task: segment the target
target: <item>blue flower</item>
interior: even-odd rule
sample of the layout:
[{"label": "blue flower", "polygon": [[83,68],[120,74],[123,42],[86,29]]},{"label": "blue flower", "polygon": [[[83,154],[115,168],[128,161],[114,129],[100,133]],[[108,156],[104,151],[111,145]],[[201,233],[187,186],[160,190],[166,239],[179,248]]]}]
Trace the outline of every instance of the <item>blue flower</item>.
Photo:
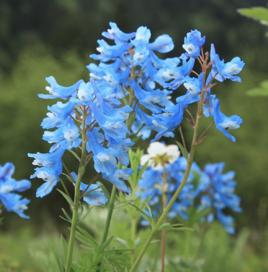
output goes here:
[{"label": "blue flower", "polygon": [[150,45],[150,49],[154,51],[156,51],[160,53],[167,53],[173,50],[174,48],[174,44],[172,39],[169,35],[165,34],[163,34],[156,38],[156,40],[152,43]]},{"label": "blue flower", "polygon": [[81,142],[80,132],[77,126],[73,121],[72,119],[67,119],[65,124],[53,131],[45,131],[43,135],[43,140],[44,140],[51,144],[56,144],[66,148],[69,149],[75,148],[79,146]]},{"label": "blue flower", "polygon": [[[168,201],[172,196],[180,184],[180,183],[183,178],[186,167],[186,161],[183,157],[179,158],[173,163],[169,165],[164,169],[155,169],[152,167],[147,168],[144,173],[139,183],[139,191],[138,196],[143,200],[147,200],[152,209],[153,216],[157,216],[161,212],[162,208],[160,205],[161,201],[162,194],[163,172],[165,171],[167,174],[167,185],[166,192]],[[198,189],[194,186],[193,181],[195,177],[196,173],[199,169],[196,164],[194,165],[191,172],[187,182],[173,207],[171,209],[168,215],[171,219],[172,218],[179,216],[185,220],[188,220],[188,209],[193,205]]]},{"label": "blue flower", "polygon": [[225,136],[233,142],[235,142],[236,138],[228,132],[230,131],[228,130],[238,129],[243,122],[242,118],[241,117],[237,115],[227,116],[221,112],[219,99],[214,95],[210,95],[208,101],[207,99],[207,104],[205,108],[204,112],[207,117],[212,116],[217,129],[222,132]]},{"label": "blue flower", "polygon": [[41,125],[43,129],[52,129],[58,127],[59,127],[62,125],[62,121],[66,119],[70,119],[70,117],[74,109],[75,105],[75,103],[74,102],[70,102],[64,103],[60,101],[55,104],[51,106],[48,107],[48,110],[47,117],[43,119]]},{"label": "blue flower", "polygon": [[202,73],[201,72],[198,78],[194,77],[190,77],[186,78],[186,79],[183,85],[186,89],[192,96],[199,95],[201,93],[203,86],[204,74]]},{"label": "blue flower", "polygon": [[174,103],[171,100],[171,90],[173,90],[183,83],[186,76],[188,76],[193,67],[194,63],[194,59],[178,58],[169,58],[163,59],[156,53],[165,53],[169,52],[174,48],[174,44],[170,36],[165,34],[158,37],[150,43],[151,33],[147,27],[139,27],[135,33],[124,33],[112,22],[111,27],[108,31],[103,33],[103,36],[114,41],[114,45],[107,44],[104,40],[98,41],[99,47],[96,49],[100,54],[90,56],[99,61],[99,64],[90,64],[88,68],[96,86],[96,88],[102,92],[105,97],[109,96],[110,104],[112,99],[115,104],[117,98],[124,99],[135,113],[130,128],[132,128],[134,133],[138,131],[137,136],[141,135],[144,138],[149,137],[154,132],[161,133],[166,136],[173,136],[172,131],[166,132],[167,128],[168,116],[172,114],[169,110],[171,110]]},{"label": "blue flower", "polygon": [[[234,220],[232,216],[227,214],[228,211],[237,212],[241,212],[240,203],[240,199],[235,193],[236,182],[234,180],[235,172],[231,172],[223,173],[224,163],[207,164],[203,170],[195,163],[193,163],[189,177],[181,193],[168,214],[169,218],[179,217],[184,220],[190,220],[194,211],[198,214],[206,213],[200,218],[199,214],[198,221],[211,223],[217,219],[222,224],[228,233],[234,233]],[[156,169],[149,167],[145,170],[142,177],[139,182],[139,190],[138,195],[142,200],[147,201],[151,208],[153,216],[157,217],[163,208],[160,206],[162,195],[163,170],[167,172],[167,184],[166,193],[168,201],[177,189],[185,173],[187,163],[184,158],[180,158],[173,163],[169,165],[164,169]]]},{"label": "blue flower", "polygon": [[48,153],[39,153],[39,152],[35,154],[29,153],[28,156],[34,159],[33,163],[37,168],[35,169],[35,173],[30,177],[33,178],[37,178],[41,179],[45,181],[37,190],[36,195],[38,197],[43,197],[50,193],[57,184],[59,181],[60,176],[62,173],[62,157],[64,153],[64,149],[60,148],[57,149],[52,151]]},{"label": "blue flower", "polygon": [[235,193],[236,183],[234,179],[235,173],[231,172],[223,173],[224,167],[224,163],[216,163],[214,164],[207,164],[204,169],[204,174],[207,176],[206,183],[201,184],[202,188],[200,190],[200,206],[196,208],[200,210],[205,209],[210,209],[209,214],[205,218],[206,221],[211,222],[216,219],[223,225],[227,232],[231,234],[234,233],[234,222],[233,218],[229,215],[224,214],[228,210],[235,212],[241,212],[240,203],[240,199]]},{"label": "blue flower", "polygon": [[112,22],[109,23],[109,24],[111,28],[101,34],[106,38],[113,40],[117,42],[126,42],[131,39],[135,37],[135,33],[125,33],[121,31],[118,27],[116,23]]},{"label": "blue flower", "polygon": [[[193,77],[191,73],[205,40],[199,31],[193,30],[186,35],[183,47],[187,51],[178,57],[168,58],[163,55],[174,49],[172,38],[164,33],[151,42],[151,31],[145,26],[139,27],[136,32],[126,33],[120,30],[115,23],[110,23],[110,28],[102,34],[104,39],[98,40],[97,53],[90,56],[97,62],[88,65],[90,81],[79,80],[71,86],[61,86],[52,75],[46,79],[50,85],[46,88],[49,94],[42,94],[38,97],[45,99],[57,99],[56,103],[48,108],[48,112],[41,125],[44,130],[43,140],[50,144],[49,152],[45,154],[28,154],[35,159],[36,169],[32,178],[36,177],[45,180],[44,184],[38,189],[37,196],[42,197],[50,193],[57,184],[62,174],[62,159],[65,152],[69,151],[76,152],[82,141],[82,136],[86,130],[86,155],[93,158],[95,171],[108,181],[116,185],[118,189],[127,192],[129,189],[126,182],[129,174],[129,164],[128,151],[137,138],[147,139],[151,137],[156,140],[163,136],[173,138],[175,129],[182,123],[185,111],[191,104],[199,102],[202,88],[206,87],[204,114],[213,117],[217,128],[233,141],[234,139],[227,130],[238,128],[242,122],[239,116],[226,117],[220,110],[217,100],[213,101],[210,88],[210,84],[214,76],[217,80],[226,79],[237,80],[238,69],[242,70],[243,62],[236,58],[226,64],[220,60],[212,46],[211,54],[212,70],[206,82],[203,72],[197,77]],[[186,89],[175,100],[173,95],[183,85]],[[205,82],[208,86],[203,86]]]},{"label": "blue flower", "polygon": [[43,99],[55,99],[57,98],[66,99],[72,96],[77,90],[82,80],[80,80],[74,84],[68,87],[64,87],[58,84],[58,83],[54,77],[50,76],[46,78],[46,79],[49,84],[46,88],[49,94],[39,94],[39,97]]},{"label": "blue flower", "polygon": [[28,208],[27,206],[30,202],[30,200],[23,198],[18,194],[27,190],[31,187],[31,183],[27,180],[22,180],[18,181],[13,178],[12,179],[13,172],[14,174],[15,169],[14,165],[11,163],[7,163],[5,165],[1,166],[0,167],[0,204],[1,204],[5,207],[7,211],[11,212],[15,212],[17,214],[21,217],[26,219],[30,218],[24,213]]},{"label": "blue flower", "polygon": [[191,32],[187,33],[186,37],[184,38],[184,42],[183,47],[187,53],[188,56],[191,57],[195,58],[199,57],[201,48],[204,45],[205,41],[205,37],[202,37],[201,33],[197,30],[192,30]]},{"label": "blue flower", "polygon": [[98,182],[94,184],[91,184],[89,185],[82,182],[81,181],[80,189],[83,195],[83,199],[88,205],[93,206],[101,206],[106,204],[108,200],[104,192],[103,193],[102,185]]},{"label": "blue flower", "polygon": [[227,79],[237,82],[241,82],[241,77],[237,76],[242,70],[245,64],[242,60],[238,57],[233,58],[231,61],[226,63],[222,60],[221,61],[219,57],[216,53],[214,45],[212,43],[211,48],[210,56],[212,64],[212,70],[210,75],[209,78],[215,78],[219,81],[221,82]]}]

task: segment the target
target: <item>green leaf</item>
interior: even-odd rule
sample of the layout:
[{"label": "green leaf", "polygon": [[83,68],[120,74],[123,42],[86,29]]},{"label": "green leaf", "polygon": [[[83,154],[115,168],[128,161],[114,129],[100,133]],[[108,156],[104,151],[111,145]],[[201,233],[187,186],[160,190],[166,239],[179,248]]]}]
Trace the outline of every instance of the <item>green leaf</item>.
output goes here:
[{"label": "green leaf", "polygon": [[152,215],[151,211],[149,207],[147,207],[147,211],[148,211],[151,217],[148,216],[144,211],[134,204],[130,202],[128,204],[133,207],[138,211],[140,212],[141,216],[142,216],[149,222],[152,227],[154,223],[153,221],[152,216]]},{"label": "green leaf", "polygon": [[248,91],[247,94],[250,96],[268,96],[268,80],[261,82],[260,86],[259,86]]},{"label": "green leaf", "polygon": [[71,223],[71,218],[67,212],[64,208],[61,209],[63,213],[63,216],[60,216],[61,219],[69,223]]},{"label": "green leaf", "polygon": [[263,24],[268,25],[268,8],[262,7],[254,7],[250,8],[240,9],[237,11],[242,15],[253,19],[259,21]]},{"label": "green leaf", "polygon": [[78,226],[77,229],[76,235],[76,239],[83,245],[87,247],[96,248],[97,248],[98,244],[96,240],[94,238],[90,232],[81,226]]},{"label": "green leaf", "polygon": [[66,193],[59,189],[56,190],[62,195],[69,205],[71,207],[73,207],[73,201],[70,197],[70,195],[69,197]]}]

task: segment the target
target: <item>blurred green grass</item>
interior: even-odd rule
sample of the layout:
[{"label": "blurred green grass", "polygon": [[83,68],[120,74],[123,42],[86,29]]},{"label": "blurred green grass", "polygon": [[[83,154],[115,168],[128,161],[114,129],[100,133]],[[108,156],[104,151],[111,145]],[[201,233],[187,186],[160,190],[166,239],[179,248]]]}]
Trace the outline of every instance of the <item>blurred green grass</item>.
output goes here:
[{"label": "blurred green grass", "polygon": [[[168,245],[167,272],[228,272],[250,272],[255,271],[262,272],[266,272],[268,268],[268,262],[267,258],[268,250],[268,230],[265,231],[265,235],[261,237],[262,241],[262,249],[258,252],[252,245],[252,241],[254,234],[248,229],[244,229],[235,237],[228,235],[221,226],[214,223],[204,236],[199,228],[193,231],[168,231]],[[53,272],[57,271],[55,253],[63,254],[62,239],[53,228],[48,232],[42,232],[38,233],[28,228],[10,233],[0,233],[0,272]],[[139,271],[147,271],[145,272],[159,271],[160,259],[160,250],[158,237],[151,246],[149,251],[142,263]],[[115,238],[120,237],[126,240],[129,231],[127,217],[121,214],[116,212],[114,216],[115,220],[112,223],[112,232]],[[99,234],[100,229],[102,229],[105,218],[102,211],[98,209],[87,218],[85,222],[91,222],[89,227],[93,233]],[[86,254],[77,248],[76,251],[77,258]],[[146,230],[141,230],[141,239],[146,234]],[[124,220],[125,224],[120,223]]]}]

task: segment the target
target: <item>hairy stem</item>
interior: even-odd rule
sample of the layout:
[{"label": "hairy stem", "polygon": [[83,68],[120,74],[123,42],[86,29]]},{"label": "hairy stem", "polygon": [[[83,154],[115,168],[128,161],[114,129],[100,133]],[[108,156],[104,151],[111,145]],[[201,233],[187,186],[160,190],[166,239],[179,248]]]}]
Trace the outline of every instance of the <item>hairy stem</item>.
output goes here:
[{"label": "hairy stem", "polygon": [[85,172],[86,164],[87,164],[86,159],[86,126],[85,122],[86,118],[86,114],[84,110],[83,114],[82,135],[81,157],[79,165],[77,179],[75,184],[74,201],[72,207],[72,217],[70,233],[68,244],[67,253],[65,264],[65,272],[70,272],[71,270],[72,263],[73,253],[75,238],[76,229],[78,222],[78,212],[80,201],[80,188],[81,180]]}]

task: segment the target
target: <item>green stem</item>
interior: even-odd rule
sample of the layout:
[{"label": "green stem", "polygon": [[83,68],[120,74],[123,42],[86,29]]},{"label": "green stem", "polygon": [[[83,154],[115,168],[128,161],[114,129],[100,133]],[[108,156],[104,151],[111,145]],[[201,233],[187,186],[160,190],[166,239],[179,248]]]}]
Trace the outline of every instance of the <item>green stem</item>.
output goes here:
[{"label": "green stem", "polygon": [[[167,236],[166,229],[163,229],[161,232],[161,272],[165,272],[165,264],[166,246],[166,242]],[[167,190],[167,174],[165,170],[162,177],[162,209],[164,210],[166,206],[167,202],[167,198],[166,194]]]},{"label": "green stem", "polygon": [[133,245],[131,246],[133,246],[132,255],[132,261],[134,262],[136,254],[135,248],[136,240],[137,224],[137,220],[135,216],[132,218],[131,219],[131,230],[130,228],[131,236],[131,240]]},{"label": "green stem", "polygon": [[65,265],[65,272],[70,272],[71,270],[72,263],[73,253],[75,238],[76,229],[78,222],[78,213],[80,201],[80,188],[81,180],[85,172],[86,164],[87,164],[86,159],[86,124],[85,126],[86,115],[85,110],[83,114],[82,136],[81,157],[78,170],[78,174],[77,179],[75,184],[74,201],[72,207],[72,217],[70,234],[68,243],[66,260]]},{"label": "green stem", "polygon": [[100,245],[98,254],[97,258],[97,272],[100,271],[102,271],[102,256],[106,241],[107,241],[108,236],[111,223],[112,216],[114,208],[114,206],[116,195],[116,188],[113,184],[110,200],[108,206],[108,212],[106,220],[105,227],[102,239]]},{"label": "green stem", "polygon": [[151,231],[146,241],[137,257],[130,270],[130,272],[134,272],[137,269],[140,262],[143,257],[153,238],[155,234],[159,229],[161,225],[167,217],[168,213],[174,204],[182,190],[188,179],[193,162],[194,156],[196,150],[198,134],[199,121],[201,117],[202,113],[202,109],[204,101],[203,102],[204,98],[205,87],[203,84],[203,89],[198,106],[194,128],[192,142],[190,152],[187,159],[187,165],[185,173],[183,178],[179,186],[167,205],[165,209],[163,211],[156,224],[153,226]]},{"label": "green stem", "polygon": [[101,246],[102,245],[106,242],[108,235],[110,227],[112,217],[114,206],[115,199],[116,193],[116,188],[113,184],[113,186],[109,203],[108,208],[108,212],[105,227],[103,235],[101,242]]}]

